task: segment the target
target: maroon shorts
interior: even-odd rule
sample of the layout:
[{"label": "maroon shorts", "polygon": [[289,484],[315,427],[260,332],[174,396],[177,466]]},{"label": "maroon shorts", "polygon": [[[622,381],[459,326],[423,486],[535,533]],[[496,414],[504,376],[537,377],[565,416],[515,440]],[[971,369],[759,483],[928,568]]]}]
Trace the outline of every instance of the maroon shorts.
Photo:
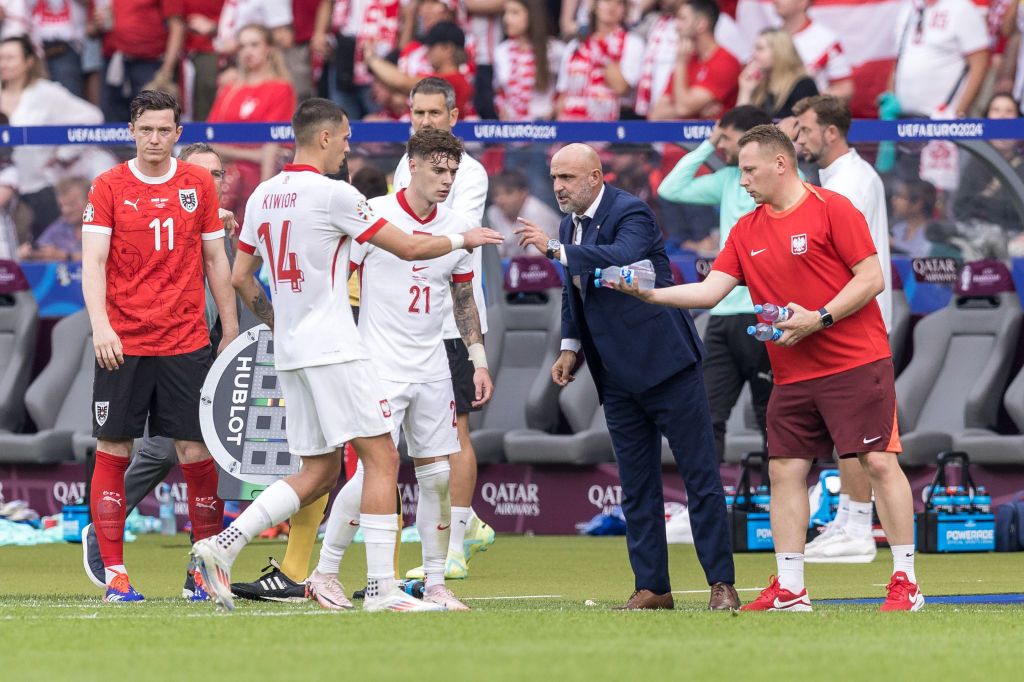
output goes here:
[{"label": "maroon shorts", "polygon": [[767,410],[767,447],[770,457],[800,458],[811,459],[831,457],[834,447],[841,458],[863,452],[901,452],[897,420],[893,365],[890,357],[828,376],[773,387]]}]

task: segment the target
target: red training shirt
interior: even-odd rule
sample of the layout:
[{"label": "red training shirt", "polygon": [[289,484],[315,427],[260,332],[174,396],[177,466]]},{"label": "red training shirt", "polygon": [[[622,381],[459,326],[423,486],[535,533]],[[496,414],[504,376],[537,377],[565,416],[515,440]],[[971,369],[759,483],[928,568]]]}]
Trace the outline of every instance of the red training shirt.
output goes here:
[{"label": "red training shirt", "polygon": [[205,168],[171,158],[171,170],[159,179],[144,176],[137,170],[134,159],[110,169],[95,179],[83,217],[83,232],[106,234],[111,238],[106,268],[106,306],[111,325],[119,337],[126,355],[141,356],[164,356],[190,353],[210,343],[205,317],[205,298],[202,241],[221,238],[225,235],[218,213],[219,204],[212,177]]},{"label": "red training shirt", "polygon": [[[852,266],[876,253],[865,219],[847,198],[837,193],[804,183],[808,191],[796,205],[779,214],[764,203],[737,221],[712,268],[737,278],[749,288],[752,299],[757,303],[771,302],[782,305],[794,302],[810,310],[822,309],[852,278]],[[834,374],[891,356],[886,331],[877,302],[873,298],[867,305],[828,329],[814,332],[789,349],[769,342],[768,351],[776,384],[786,384]]]},{"label": "red training shirt", "polygon": [[297,102],[292,85],[286,81],[270,80],[256,84],[235,84],[222,87],[218,92],[206,122],[290,122]]}]

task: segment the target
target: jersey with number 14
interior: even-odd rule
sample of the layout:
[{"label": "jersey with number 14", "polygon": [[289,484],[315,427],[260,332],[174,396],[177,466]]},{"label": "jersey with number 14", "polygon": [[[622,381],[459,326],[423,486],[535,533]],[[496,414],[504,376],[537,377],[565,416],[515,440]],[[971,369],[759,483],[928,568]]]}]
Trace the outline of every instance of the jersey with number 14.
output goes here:
[{"label": "jersey with number 14", "polygon": [[329,179],[311,166],[288,164],[279,174],[260,184],[247,201],[239,249],[250,254],[259,253],[270,272],[274,321],[274,347],[275,365],[278,370],[289,370],[369,358],[356,330],[348,300],[349,249],[354,239],[358,244],[367,241],[387,223],[377,218],[362,194],[346,182]]},{"label": "jersey with number 14", "polygon": [[[407,262],[384,250],[368,244],[352,247],[352,264],[362,266],[359,330],[381,379],[405,383],[425,383],[447,379],[451,376],[444,344],[444,321],[451,313],[446,301],[451,297],[450,282],[473,282],[473,256],[465,250],[458,250],[432,260]],[[395,194],[370,199],[370,205],[375,213],[409,234],[449,235],[466,231],[471,227],[460,214],[440,204],[424,219],[420,219],[408,205],[404,189]]]},{"label": "jersey with number 14", "polygon": [[94,180],[83,217],[83,232],[108,235],[110,242],[106,266],[106,307],[111,326],[120,339],[125,354],[136,356],[164,356],[190,353],[210,344],[206,319],[202,241],[223,238],[224,232],[218,213],[219,204],[212,177],[206,168],[172,159],[169,171],[161,177],[146,176],[140,172],[134,159],[106,171]]}]

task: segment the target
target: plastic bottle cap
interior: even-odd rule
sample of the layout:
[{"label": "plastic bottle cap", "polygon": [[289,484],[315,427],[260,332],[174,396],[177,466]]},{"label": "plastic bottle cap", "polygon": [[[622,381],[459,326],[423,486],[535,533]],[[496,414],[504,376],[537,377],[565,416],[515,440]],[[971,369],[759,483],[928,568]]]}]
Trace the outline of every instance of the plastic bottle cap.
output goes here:
[{"label": "plastic bottle cap", "polygon": [[754,307],[754,312],[755,314],[759,314],[764,311],[763,310],[763,306],[759,304],[755,304]]},{"label": "plastic bottle cap", "polygon": [[754,335],[756,332],[756,326],[751,325],[747,327],[747,334],[750,335]]},{"label": "plastic bottle cap", "polygon": [[602,269],[600,268],[596,268],[594,272],[595,276],[595,278],[600,279],[602,271]]}]

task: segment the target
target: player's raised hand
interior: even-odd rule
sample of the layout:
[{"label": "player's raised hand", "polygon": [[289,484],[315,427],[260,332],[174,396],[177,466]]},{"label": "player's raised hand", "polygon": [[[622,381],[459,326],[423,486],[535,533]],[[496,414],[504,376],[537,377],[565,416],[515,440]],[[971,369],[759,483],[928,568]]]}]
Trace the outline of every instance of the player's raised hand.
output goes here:
[{"label": "player's raised hand", "polygon": [[124,362],[122,344],[116,332],[108,324],[106,327],[94,330],[93,339],[96,358],[100,366],[108,370],[117,370]]},{"label": "player's raised hand", "polygon": [[525,247],[532,244],[542,255],[546,255],[548,242],[551,238],[549,234],[531,221],[518,216],[517,220],[521,225],[514,231],[519,239],[520,246]]},{"label": "player's raised hand", "polygon": [[781,346],[792,347],[804,338],[821,329],[821,317],[818,312],[809,310],[795,303],[791,302],[786,305],[791,311],[791,315],[784,321],[775,323],[776,328],[785,332],[776,343]]},{"label": "player's raised hand", "polygon": [[475,247],[491,244],[500,244],[504,241],[504,237],[498,231],[485,227],[477,227],[463,233],[464,243],[463,248],[470,252]]},{"label": "player's raised hand", "polygon": [[471,403],[473,407],[481,407],[490,401],[493,396],[494,389],[492,380],[487,367],[480,367],[474,371],[475,400]]}]

